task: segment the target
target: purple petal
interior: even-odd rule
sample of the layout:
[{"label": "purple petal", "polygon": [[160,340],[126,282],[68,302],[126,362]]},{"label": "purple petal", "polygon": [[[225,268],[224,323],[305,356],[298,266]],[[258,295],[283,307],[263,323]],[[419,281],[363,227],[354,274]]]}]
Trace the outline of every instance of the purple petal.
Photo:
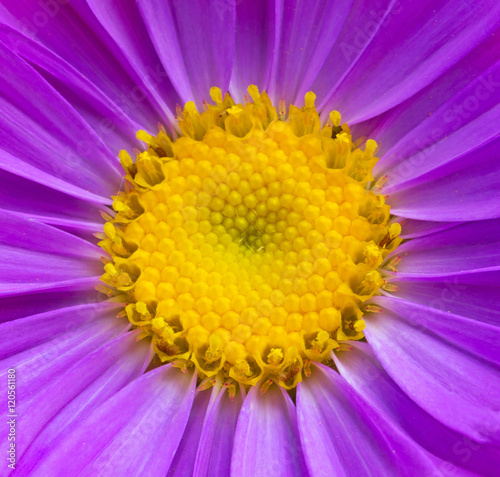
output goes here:
[{"label": "purple petal", "polygon": [[[42,283],[38,282],[28,283],[18,283],[4,284],[0,283],[0,298],[7,297],[12,297],[13,300],[19,298],[17,297],[36,293],[68,291],[72,294],[75,290],[79,291],[86,287],[90,291],[95,291],[95,286],[101,283],[98,275],[93,277],[79,278],[66,280],[54,281]],[[90,299],[91,303],[102,300],[97,294],[94,294],[94,298]]]},{"label": "purple petal", "polygon": [[53,340],[61,335],[64,339],[73,330],[77,329],[95,318],[104,314],[110,317],[114,317],[121,307],[111,303],[91,303],[53,310],[45,313],[41,313],[0,324],[1,335],[0,360]]},{"label": "purple petal", "polygon": [[[138,332],[133,332],[122,335],[76,363],[60,376],[54,377],[51,381],[49,388],[39,394],[34,409],[29,412],[37,414],[42,407],[43,402],[49,402],[53,408],[54,403],[68,401],[44,427],[31,444],[18,465],[18,472],[26,476],[58,441],[64,440],[64,436],[71,432],[72,427],[76,425],[98,407],[122,388],[141,374],[144,366],[149,346],[144,340],[138,343],[136,340]],[[43,406],[44,416],[49,417],[47,407]]]},{"label": "purple petal", "polygon": [[[0,209],[10,210],[27,218],[32,218],[41,222],[53,225],[91,233],[102,231],[103,220],[98,207],[94,204],[72,197],[53,189],[19,176],[0,169],[0,180],[2,184],[2,193],[0,197]],[[31,169],[28,165],[19,163],[20,167],[26,166],[23,175]],[[0,168],[4,165],[0,157]],[[101,205],[100,209],[105,209]]]},{"label": "purple petal", "polygon": [[242,100],[247,92],[247,87],[252,84],[258,85],[260,89],[267,89],[273,63],[278,54],[277,48],[275,46],[279,36],[281,17],[276,4],[267,0],[256,0],[252,1],[242,1],[236,2],[236,29],[234,63],[230,88],[235,99]]},{"label": "purple petal", "polygon": [[[359,136],[373,137],[380,145],[380,160],[375,167],[375,175],[390,172],[390,183],[397,182],[393,179],[406,180],[419,173],[421,169],[430,169],[445,158],[435,157],[436,143],[442,142],[453,148],[457,148],[447,137],[467,126],[469,122],[478,118],[498,103],[500,92],[497,79],[500,72],[498,58],[500,47],[494,34],[427,87],[420,92],[386,113],[375,118],[366,125],[360,124],[353,128]],[[466,141],[461,141],[462,150],[469,148],[471,143]]]},{"label": "purple petal", "polygon": [[120,166],[115,156],[81,117],[29,64],[0,44],[0,61],[3,66],[0,70],[0,106],[3,112],[1,120],[0,139],[3,149],[10,154],[19,158],[33,167],[102,197],[106,201],[119,187],[121,176],[119,172]]},{"label": "purple petal", "polygon": [[424,279],[420,280],[416,278],[410,281],[395,279],[392,283],[399,287],[395,297],[428,306],[444,312],[447,312],[466,317],[500,327],[500,311],[498,307],[498,297],[500,293],[500,271],[490,271],[433,279]]},{"label": "purple petal", "polygon": [[[402,389],[407,394],[419,405],[440,422],[480,443],[500,443],[498,417],[500,408],[497,395],[500,384],[498,367],[456,346],[458,329],[448,338],[442,328],[438,335],[433,329],[440,330],[439,325],[430,323],[421,312],[415,313],[405,310],[403,315],[387,311],[377,316],[370,316],[367,320],[365,334],[376,355],[387,372]],[[474,322],[474,327],[488,327],[482,324]],[[437,314],[428,308],[428,314]],[[487,335],[485,343],[493,338]]]},{"label": "purple petal", "polygon": [[360,342],[351,343],[353,350],[337,354],[335,361],[340,373],[346,380],[362,397],[388,420],[398,427],[424,448],[444,460],[440,470],[447,475],[463,475],[449,463],[464,467],[477,474],[494,477],[500,465],[500,453],[497,449],[476,443],[446,427],[423,410],[404,393],[385,372],[373,354],[368,344]]},{"label": "purple petal", "polygon": [[197,477],[225,477],[229,475],[230,471],[235,431],[239,414],[243,400],[241,393],[236,394],[234,401],[230,400],[228,393],[225,388],[221,388],[214,387],[212,392],[211,403],[204,421],[195,462],[194,475]]},{"label": "purple petal", "polygon": [[[359,37],[367,37],[377,28],[377,33],[340,85],[332,88],[333,93],[322,106],[327,110],[334,108],[342,112],[350,123],[362,121],[386,111],[413,95],[436,79],[440,75],[471,51],[475,46],[490,35],[498,26],[499,4],[491,0],[474,6],[463,3],[426,1],[422,3],[396,3],[380,28],[380,22],[372,21],[370,25],[364,24],[359,25]],[[350,46],[359,49],[356,44]]]},{"label": "purple petal", "polygon": [[270,86],[270,95],[276,102],[283,97],[287,103],[302,104],[305,93],[309,90],[325,61],[347,17],[352,4],[352,0],[344,0],[336,2],[335,6],[328,2],[310,2],[303,0],[295,0],[284,3],[281,31],[281,38],[279,44],[279,55],[271,73]]},{"label": "purple petal", "polygon": [[[453,314],[449,311],[437,310],[424,304],[419,304],[396,297],[387,297],[381,296],[376,298],[377,304],[396,315],[403,316],[417,326],[424,328],[429,333],[441,338],[455,347],[459,350],[468,352],[476,359],[482,359],[490,363],[500,365],[500,343],[498,339],[500,335],[500,328],[484,322]],[[492,312],[499,318],[500,312],[494,308]]]},{"label": "purple petal", "polygon": [[45,284],[80,278],[86,278],[101,272],[98,260],[100,253],[97,247],[74,236],[37,222],[25,219],[9,212],[2,211],[3,226],[0,232],[0,246],[2,250],[0,262],[0,293],[10,293],[31,284]]},{"label": "purple petal", "polygon": [[422,221],[411,219],[405,219],[402,223],[402,232],[401,237],[405,239],[416,238],[428,235],[445,230],[451,227],[455,226],[459,224],[459,222],[445,223],[441,222],[427,221]]},{"label": "purple petal", "polygon": [[[391,212],[398,215],[423,220],[453,221],[482,220],[500,216],[500,170],[498,166],[498,148],[500,144],[500,140],[495,140],[487,145],[417,178],[414,186],[412,180],[400,185],[407,187],[390,195]],[[436,150],[437,155],[445,155]],[[474,142],[472,135],[468,140]],[[390,192],[389,188],[383,192]]]},{"label": "purple petal", "polygon": [[[49,202],[49,207],[55,209],[61,214],[71,215],[73,205],[74,206],[76,215],[81,215],[86,208],[86,215],[91,215],[92,211],[96,209],[96,205],[102,207],[103,204],[111,204],[111,196],[105,198],[80,188],[53,175],[37,168],[21,159],[10,154],[4,150],[0,150],[0,167],[4,176],[8,177],[8,181],[13,183],[10,189],[12,189],[16,186],[20,187],[24,186],[25,201],[29,200],[33,201],[33,196],[37,198],[40,194],[40,199],[42,203]],[[61,195],[49,190],[51,189],[69,195],[69,199],[64,196],[63,202],[65,206],[61,204],[57,205],[52,205],[51,196],[61,197]],[[9,205],[8,200],[13,196],[14,202],[22,200],[17,198],[21,195],[19,191],[17,194],[13,191],[6,188],[7,197],[4,199],[4,204]],[[30,208],[37,208],[33,204]]]},{"label": "purple petal", "polygon": [[262,477],[274,476],[278,477],[301,476],[307,475],[304,460],[298,437],[295,407],[287,393],[280,387],[273,385],[261,396],[259,387],[253,386],[248,393],[241,409],[235,435],[231,468],[231,475],[235,477],[243,475]]},{"label": "purple petal", "polygon": [[[92,128],[117,155],[120,149],[136,147],[140,144],[135,138],[136,131],[145,127],[155,132],[157,125],[157,114],[147,113],[148,109],[145,104],[133,110],[124,103],[123,98],[117,104],[87,77],[58,55],[40,43],[3,24],[0,28],[0,40],[7,46],[13,46],[15,51],[23,58],[37,67],[39,72],[79,113]],[[135,119],[131,118],[132,113]]]},{"label": "purple petal", "polygon": [[487,220],[467,223],[424,237],[414,239],[398,247],[396,255],[400,255],[402,259],[398,266],[397,278],[425,276],[433,276],[452,275],[476,269],[491,268],[500,266],[500,249],[498,245],[500,234],[500,220]]},{"label": "purple petal", "polygon": [[[158,120],[168,119],[168,126],[174,123],[173,108],[178,101],[178,97],[175,92],[149,38],[148,32],[140,18],[140,13],[136,1],[124,0],[120,2],[109,2],[105,3],[93,0],[88,0],[88,5],[110,37],[110,48],[121,63],[123,67],[136,82],[137,86],[133,92],[136,107],[140,107],[140,103],[147,99],[153,104],[157,104],[159,115]],[[117,47],[111,46],[113,41]]]},{"label": "purple petal", "polygon": [[152,477],[159,476],[164,477],[169,469],[187,423],[194,396],[196,378],[196,374],[184,374],[179,369],[168,366],[163,366],[141,376],[105,402],[98,408],[74,427],[71,433],[58,443],[37,466],[39,474],[52,475],[60,474],[89,476],[98,474],[131,475],[145,474]]},{"label": "purple petal", "polygon": [[434,475],[435,469],[431,458],[423,450],[361,398],[354,390],[338,373],[323,365],[317,365],[313,370],[312,376],[299,384],[297,394],[297,412],[299,429],[305,456],[311,476],[316,477],[363,475],[368,476],[395,475]]},{"label": "purple petal", "polygon": [[6,322],[31,315],[43,313],[60,308],[64,308],[82,304],[90,304],[102,301],[105,295],[95,289],[95,285],[100,281],[96,278],[91,280],[77,280],[72,282],[70,286],[51,287],[50,290],[34,292],[29,294],[9,296],[0,298],[0,322]]},{"label": "purple petal", "polygon": [[210,400],[211,393],[207,391],[200,391],[195,397],[187,425],[167,475],[167,477],[192,477],[198,447],[205,417]]},{"label": "purple petal", "polygon": [[[22,455],[31,441],[53,415],[83,389],[73,386],[61,388],[61,382],[75,363],[86,358],[99,347],[123,333],[129,325],[125,320],[116,320],[112,308],[100,306],[79,307],[75,310],[70,309],[59,315],[59,327],[54,326],[54,320],[45,329],[40,321],[43,317],[35,317],[35,330],[26,331],[25,323],[30,319],[18,320],[2,325],[14,342],[18,340],[18,333],[22,332],[36,337],[36,328],[42,335],[33,339],[34,343],[30,345],[29,340],[20,339],[21,343],[7,349],[9,355],[0,362],[4,379],[8,369],[15,368],[19,382],[16,392],[19,432],[24,435],[16,447],[18,459]],[[85,386],[85,380],[80,374],[70,373],[81,386]],[[77,313],[77,320],[72,316],[72,312]],[[55,329],[54,335],[50,334],[50,328]]]},{"label": "purple petal", "polygon": [[233,0],[218,2],[206,2],[202,0],[193,0],[189,2],[180,2],[146,1],[140,0],[139,5],[145,24],[163,64],[183,99],[194,100],[200,105],[203,99],[208,97],[211,86],[217,86],[225,92],[228,87],[234,53],[235,9]]},{"label": "purple petal", "polygon": [[330,110],[324,110],[325,104],[334,89],[333,85],[338,86],[349,72],[355,65],[357,61],[379,30],[392,16],[391,11],[397,4],[397,0],[382,0],[374,4],[365,0],[354,0],[348,12],[346,20],[327,58],[311,88],[318,95],[320,108],[326,118]]},{"label": "purple petal", "polygon": [[[39,4],[27,1],[7,3],[0,11],[0,20],[46,47],[69,64],[122,110],[139,123],[144,123],[155,125],[160,117],[148,100],[138,101],[139,86],[119,63],[120,56],[113,41],[93,14],[86,2],[81,1],[68,3],[62,2],[44,4],[47,8],[41,8]],[[8,47],[14,51],[22,50],[17,37],[10,35],[5,41]],[[143,118],[151,118],[144,122]]]}]

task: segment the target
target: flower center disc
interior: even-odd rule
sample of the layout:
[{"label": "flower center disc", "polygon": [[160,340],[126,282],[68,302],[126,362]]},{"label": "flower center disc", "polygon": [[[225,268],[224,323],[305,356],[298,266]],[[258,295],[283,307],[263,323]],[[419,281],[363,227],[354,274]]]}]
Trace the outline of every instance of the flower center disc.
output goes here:
[{"label": "flower center disc", "polygon": [[180,366],[195,365],[201,376],[211,378],[219,374],[243,384],[254,385],[265,377],[290,390],[307,374],[310,361],[325,361],[341,341],[363,338],[362,304],[376,293],[383,281],[378,269],[387,254],[399,244],[399,224],[388,225],[389,206],[367,186],[373,179],[371,171],[375,163],[376,142],[368,139],[364,150],[354,147],[348,126],[340,124],[340,114],[332,111],[328,124],[322,128],[314,103],[314,93],[307,93],[304,108],[290,107],[288,116],[277,112],[266,93],[260,94],[254,85],[248,88],[252,101],[237,106],[228,94],[223,99],[220,90],[212,87],[211,96],[216,105],[208,105],[202,114],[189,102],[179,114],[182,136],[172,143],[163,130],[154,138],[141,130],[137,136],[149,146],[133,162],[126,152],[120,153],[127,180],[127,190],[114,198],[115,218],[109,217],[101,245],[112,257],[102,278],[126,303],[125,314],[133,325],[143,330],[142,336],[152,336],[153,346],[162,361],[173,361]]}]

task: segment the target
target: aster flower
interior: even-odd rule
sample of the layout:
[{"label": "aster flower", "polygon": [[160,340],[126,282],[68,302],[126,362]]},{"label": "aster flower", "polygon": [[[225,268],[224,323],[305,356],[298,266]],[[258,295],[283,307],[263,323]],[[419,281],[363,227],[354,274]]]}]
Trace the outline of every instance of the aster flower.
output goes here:
[{"label": "aster flower", "polygon": [[498,324],[500,175],[498,163],[500,78],[499,55],[500,5],[496,2],[393,2],[199,0],[81,1],[43,0],[36,2],[7,1],[0,6],[1,176],[1,373],[9,391],[2,394],[2,408],[10,420],[0,431],[6,451],[1,475],[126,475],[225,476],[496,475],[500,460]]}]

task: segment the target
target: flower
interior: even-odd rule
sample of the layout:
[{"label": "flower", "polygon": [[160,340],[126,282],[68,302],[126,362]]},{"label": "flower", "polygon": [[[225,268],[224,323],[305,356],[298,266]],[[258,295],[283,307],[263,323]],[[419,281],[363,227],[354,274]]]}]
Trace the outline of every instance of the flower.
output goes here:
[{"label": "flower", "polygon": [[498,35],[500,6],[491,0],[474,6],[463,3],[252,1],[86,1],[41,0],[37,3],[5,1],[0,10],[2,191],[1,368],[7,388],[1,403],[10,420],[2,429],[7,471],[17,475],[311,475],[495,475],[499,466],[498,371],[498,324],[500,172],[497,159],[500,79]]}]

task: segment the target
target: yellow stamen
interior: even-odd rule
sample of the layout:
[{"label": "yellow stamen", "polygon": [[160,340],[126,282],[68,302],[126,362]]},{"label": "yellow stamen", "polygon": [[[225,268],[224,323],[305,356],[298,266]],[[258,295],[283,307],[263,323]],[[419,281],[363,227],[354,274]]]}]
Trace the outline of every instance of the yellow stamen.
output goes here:
[{"label": "yellow stamen", "polygon": [[[148,150],[138,153],[135,162],[123,150],[120,155],[128,185],[114,200],[115,219],[108,215],[100,244],[111,256],[102,279],[127,305],[124,312],[132,324],[143,331],[140,338],[150,336],[159,358],[185,370],[194,364],[203,380],[200,389],[208,388],[219,378],[235,397],[237,385],[261,385],[262,393],[274,382],[289,390],[311,373],[311,361],[329,361],[332,351],[345,348],[344,341],[363,338],[363,311],[378,312],[378,307],[366,303],[382,287],[392,290],[378,271],[388,254],[400,243],[401,224],[389,224],[389,205],[370,188],[377,144],[367,139],[364,149],[356,147],[339,113],[333,110],[326,125],[322,127],[312,91],[306,94],[304,108],[290,106],[287,118],[283,102],[275,109],[266,93],[250,85],[246,104],[236,104],[230,96],[213,87],[209,93],[215,104],[210,104],[200,113],[191,101],[178,111],[182,136],[173,143],[162,128],[156,137],[140,130],[137,137],[146,143]],[[388,267],[394,270],[395,258]]]}]

